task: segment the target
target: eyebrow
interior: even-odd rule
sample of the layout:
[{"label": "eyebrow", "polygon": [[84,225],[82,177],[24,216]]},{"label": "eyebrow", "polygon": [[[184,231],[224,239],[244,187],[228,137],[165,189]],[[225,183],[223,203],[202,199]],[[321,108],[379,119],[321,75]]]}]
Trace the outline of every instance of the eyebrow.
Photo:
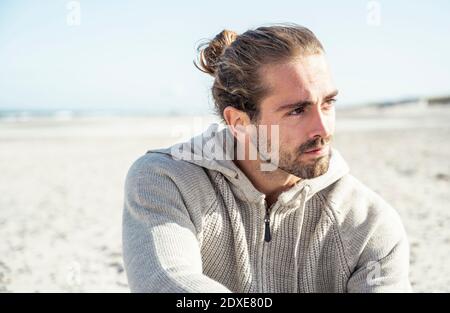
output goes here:
[{"label": "eyebrow", "polygon": [[[282,105],[276,109],[276,112],[283,111],[283,110],[295,108],[300,107],[307,107],[312,105],[314,103],[313,102],[308,100],[305,100],[297,102],[288,104],[286,104]],[[338,92],[338,90],[334,90],[334,91],[329,93],[324,99],[327,100],[331,99],[337,96]]]}]

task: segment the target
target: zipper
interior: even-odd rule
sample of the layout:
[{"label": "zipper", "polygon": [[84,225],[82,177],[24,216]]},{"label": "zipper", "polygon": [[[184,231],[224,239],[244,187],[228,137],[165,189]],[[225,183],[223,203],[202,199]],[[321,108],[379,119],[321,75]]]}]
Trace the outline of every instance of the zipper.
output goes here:
[{"label": "zipper", "polygon": [[268,248],[269,250],[269,246],[264,243],[268,242],[267,243],[271,241],[272,237],[270,226],[270,213],[274,210],[280,206],[278,198],[274,203],[272,203],[270,207],[267,204],[266,200],[264,200],[265,215],[264,220],[264,242],[262,242],[261,253],[261,266],[260,264],[261,273],[260,271],[261,283],[260,292],[264,293],[266,291],[264,287],[265,285],[265,281],[264,276],[265,272],[263,268],[263,264],[265,259],[265,253]]},{"label": "zipper", "polygon": [[265,286],[264,273],[263,267],[265,251],[268,247],[266,248],[265,242],[269,242],[271,241],[270,220],[270,212],[275,203],[270,206],[272,207],[269,208],[266,201],[264,200],[265,215],[264,220],[264,242],[262,243],[261,268],[261,273],[260,275],[261,279],[261,283],[260,292],[264,293],[265,291],[264,284]]},{"label": "zipper", "polygon": [[264,199],[264,204],[266,211],[264,219],[264,225],[265,223],[264,232],[264,241],[266,242],[270,242],[272,237],[271,238],[270,219],[270,213],[277,203],[279,201],[275,201],[269,208],[267,205],[267,203]]},{"label": "zipper", "polygon": [[266,213],[264,221],[265,225],[265,232],[264,239],[266,242],[270,242],[271,240],[270,223],[270,213],[268,208],[266,208]]}]

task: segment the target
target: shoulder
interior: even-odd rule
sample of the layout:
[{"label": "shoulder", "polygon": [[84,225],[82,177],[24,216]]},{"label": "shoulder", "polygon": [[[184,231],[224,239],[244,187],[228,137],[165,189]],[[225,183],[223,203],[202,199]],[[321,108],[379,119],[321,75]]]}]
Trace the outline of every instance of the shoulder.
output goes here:
[{"label": "shoulder", "polygon": [[156,152],[150,152],[138,158],[131,166],[127,174],[125,184],[125,193],[135,192],[141,195],[143,189],[152,191],[147,193],[149,197],[155,194],[163,193],[170,197],[179,197],[183,202],[187,209],[196,211],[202,209],[211,205],[215,198],[215,192],[212,185],[209,172],[200,166],[192,163],[174,158],[170,155]]},{"label": "shoulder", "polygon": [[393,207],[377,193],[372,190],[356,178],[350,174],[347,174],[324,190],[323,195],[326,197],[327,201],[337,217],[339,218],[336,219],[342,223],[346,222],[351,224],[356,225],[373,218],[380,218],[386,216],[399,216]]},{"label": "shoulder", "polygon": [[171,156],[167,154],[155,152],[150,152],[143,155],[134,161],[129,170],[126,178],[138,177],[153,174],[166,175],[175,179],[189,173],[192,175],[200,175],[205,173],[200,166],[181,160],[175,159]]},{"label": "shoulder", "polygon": [[330,214],[334,220],[349,259],[350,266],[355,265],[359,257],[364,251],[370,254],[372,258],[380,259],[389,254],[392,249],[400,242],[406,240],[406,234],[400,216],[394,208],[378,194],[369,188],[353,176],[348,173],[321,193],[325,196]]},{"label": "shoulder", "polygon": [[185,161],[174,158],[170,155],[162,153],[152,152],[144,155],[135,160],[129,169],[126,178],[126,186],[130,184],[135,186],[139,181],[146,183],[153,181],[160,181],[169,180],[172,182],[182,191],[193,188],[201,188],[210,180],[207,172],[201,166]]}]

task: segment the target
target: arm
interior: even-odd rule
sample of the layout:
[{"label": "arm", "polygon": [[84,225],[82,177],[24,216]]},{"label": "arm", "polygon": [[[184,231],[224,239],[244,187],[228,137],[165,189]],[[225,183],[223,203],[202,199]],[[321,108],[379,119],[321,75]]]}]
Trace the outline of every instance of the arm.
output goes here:
[{"label": "arm", "polygon": [[132,292],[230,292],[226,287],[206,276],[202,272],[202,263],[199,245],[196,235],[196,230],[179,190],[171,178],[164,174],[164,170],[150,164],[141,164],[139,159],[129,171],[125,186],[125,200],[123,218],[123,246],[124,262],[130,288]]},{"label": "arm", "polygon": [[[369,258],[366,256],[362,257],[362,261],[350,277],[348,284],[348,292],[378,293],[385,292],[410,292],[412,291],[408,276],[409,263],[407,243],[405,242],[398,242],[392,249],[389,254],[382,258]],[[370,251],[364,253],[370,255]]]},{"label": "arm", "polygon": [[379,216],[370,221],[373,227],[370,232],[365,245],[357,263],[357,265],[350,278],[347,286],[349,292],[412,292],[409,277],[409,246],[404,228],[398,215],[391,207],[386,207],[386,211],[383,216]]}]

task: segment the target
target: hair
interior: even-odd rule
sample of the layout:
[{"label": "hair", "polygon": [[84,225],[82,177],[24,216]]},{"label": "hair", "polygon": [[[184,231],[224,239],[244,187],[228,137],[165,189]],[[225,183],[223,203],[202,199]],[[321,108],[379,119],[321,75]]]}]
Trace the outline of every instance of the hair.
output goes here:
[{"label": "hair", "polygon": [[265,85],[262,76],[262,70],[265,65],[286,63],[295,58],[324,52],[323,46],[311,30],[296,24],[278,24],[276,25],[259,27],[253,30],[249,30],[240,35],[233,31],[225,29],[218,34],[211,40],[201,43],[197,48],[199,65],[194,60],[194,65],[201,71],[214,77],[212,92],[216,113],[224,120],[223,112],[226,107],[231,106],[247,113],[252,122],[258,121],[259,112],[259,104],[269,92],[269,87]]}]

